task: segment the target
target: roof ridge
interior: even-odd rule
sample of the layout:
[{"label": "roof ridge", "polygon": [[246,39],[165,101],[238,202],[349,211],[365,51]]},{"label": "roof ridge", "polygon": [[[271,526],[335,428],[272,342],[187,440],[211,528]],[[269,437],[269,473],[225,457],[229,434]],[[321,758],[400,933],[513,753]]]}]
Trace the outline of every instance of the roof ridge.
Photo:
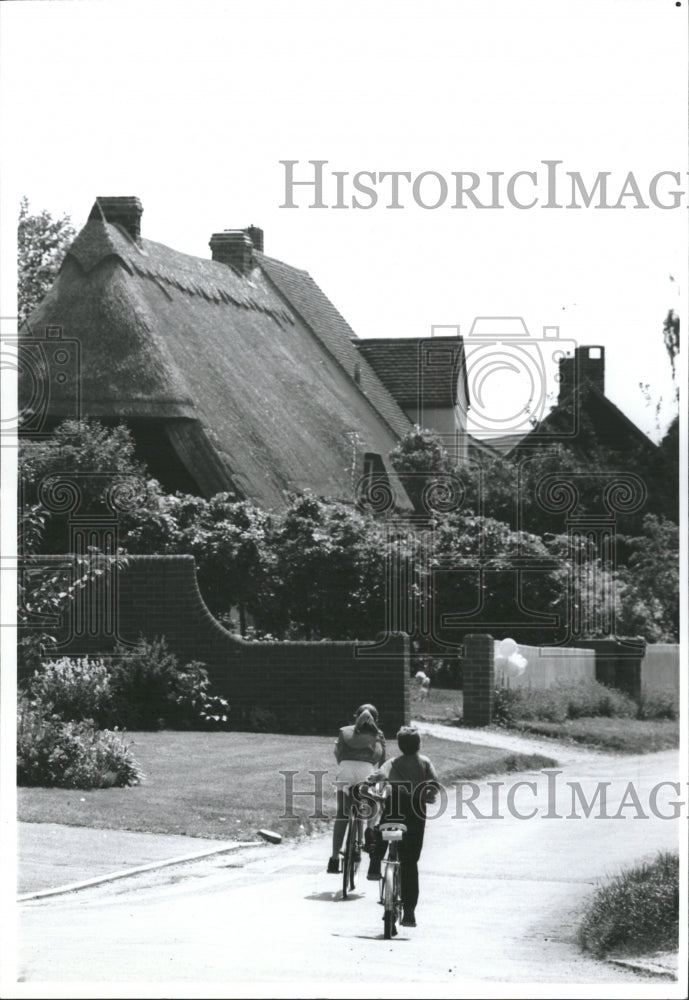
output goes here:
[{"label": "roof ridge", "polygon": [[261,312],[271,316],[279,324],[294,324],[294,317],[281,301],[279,305],[257,285],[226,264],[185,253],[153,240],[143,239],[137,244],[123,234],[119,226],[94,217],[89,220],[69,247],[66,256],[73,255],[87,273],[109,256],[116,256],[126,268],[141,277],[153,281],[167,295],[165,286],[219,305],[231,304],[238,307]]}]

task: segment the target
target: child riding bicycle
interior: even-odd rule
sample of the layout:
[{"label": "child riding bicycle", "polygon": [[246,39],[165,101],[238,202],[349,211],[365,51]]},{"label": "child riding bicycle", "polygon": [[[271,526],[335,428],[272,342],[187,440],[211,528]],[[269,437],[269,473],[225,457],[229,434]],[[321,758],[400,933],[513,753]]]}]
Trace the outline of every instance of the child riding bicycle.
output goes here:
[{"label": "child riding bicycle", "polygon": [[[354,712],[355,724],[341,728],[335,747],[335,756],[339,766],[336,777],[337,801],[337,812],[333,827],[332,852],[326,872],[337,875],[340,871],[339,855],[347,826],[349,812],[352,801],[352,788],[365,780],[373,767],[379,766],[384,762],[386,755],[385,738],[378,726],[378,711],[372,704],[363,704]],[[361,798],[365,799],[367,820],[360,819],[360,835],[366,821],[365,840],[367,848],[374,842],[373,827],[377,820],[378,805],[362,791]]]},{"label": "child riding bicycle", "polygon": [[[426,802],[434,802],[440,787],[435,769],[429,758],[420,754],[420,736],[416,728],[404,726],[399,731],[396,738],[402,755],[388,760],[367,778],[370,783],[385,781],[389,786],[389,794],[384,803],[382,821],[399,821],[407,827],[399,845],[398,854],[401,864],[401,899],[404,911],[401,923],[405,926],[416,927],[415,910],[419,896],[418,863],[423,844],[426,818]],[[372,879],[380,878],[380,867],[388,846],[381,838],[377,838],[371,853],[371,863],[367,878]]]}]

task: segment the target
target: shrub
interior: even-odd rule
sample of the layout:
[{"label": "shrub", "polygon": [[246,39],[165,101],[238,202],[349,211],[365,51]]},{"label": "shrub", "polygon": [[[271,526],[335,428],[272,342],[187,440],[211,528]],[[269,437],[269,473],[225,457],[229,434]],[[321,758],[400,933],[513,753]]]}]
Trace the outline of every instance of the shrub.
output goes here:
[{"label": "shrub", "polygon": [[209,694],[210,682],[204,665],[196,660],[180,667],[176,656],[168,648],[164,638],[149,641],[141,637],[133,651],[118,646],[115,656],[105,661],[111,672],[111,682],[118,720],[128,728],[149,730],[164,728],[188,729],[200,726],[221,726],[227,722],[228,705],[226,699]]},{"label": "shrub", "polygon": [[164,638],[149,641],[141,637],[133,650],[119,646],[113,656],[47,662],[32,676],[28,693],[42,716],[54,716],[64,721],[90,721],[102,728],[117,726],[129,729],[159,729],[165,727],[182,729],[220,727],[228,722],[228,705],[226,699],[210,694],[210,682],[204,665],[195,661],[181,666],[176,656],[168,649]]},{"label": "shrub", "polygon": [[100,731],[90,722],[65,722],[54,717],[46,718],[33,706],[23,704],[20,714],[17,735],[17,781],[18,785],[88,789],[117,786],[122,787],[139,783],[144,776],[127,745],[119,732]]},{"label": "shrub", "polygon": [[512,688],[497,688],[495,694],[494,720],[499,724],[511,726],[520,721],[538,721],[561,723],[569,719],[586,718],[599,716],[633,718],[637,713],[636,703],[627,695],[615,689],[609,688],[595,681],[581,681],[542,689]]},{"label": "shrub", "polygon": [[661,690],[645,693],[642,698],[637,710],[637,718],[646,720],[665,719],[676,720],[679,716],[678,697],[672,690]]},{"label": "shrub", "polygon": [[252,706],[245,714],[245,722],[252,731],[261,732],[271,732],[275,730],[277,719],[275,713],[260,706]]},{"label": "shrub", "polygon": [[637,714],[637,706],[633,699],[619,690],[608,687],[595,681],[582,681],[563,688],[567,702],[567,718],[575,718],[599,716],[609,717],[632,718]]},{"label": "shrub", "polygon": [[41,706],[41,715],[55,716],[63,720],[79,721],[90,720],[102,728],[117,724],[110,669],[102,659],[70,659],[66,657],[59,660],[48,662],[32,676],[29,686],[30,698]]},{"label": "shrub", "polygon": [[518,708],[520,701],[520,690],[502,687],[495,689],[493,716],[493,720],[497,725],[508,726],[514,725],[517,721],[518,717]]},{"label": "shrub", "polygon": [[585,913],[579,932],[579,941],[583,949],[588,950],[600,958],[612,950],[648,952],[659,949],[676,949],[678,945],[679,911],[679,857],[677,852],[660,852],[654,861],[625,870],[606,885],[599,888]]}]

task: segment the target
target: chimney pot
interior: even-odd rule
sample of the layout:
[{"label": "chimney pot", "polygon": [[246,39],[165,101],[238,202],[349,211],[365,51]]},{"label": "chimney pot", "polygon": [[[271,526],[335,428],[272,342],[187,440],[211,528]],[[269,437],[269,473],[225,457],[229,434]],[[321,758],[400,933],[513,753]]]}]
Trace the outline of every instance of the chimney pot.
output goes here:
[{"label": "chimney pot", "polygon": [[89,216],[89,220],[105,218],[108,223],[120,225],[137,244],[141,238],[141,217],[144,209],[141,202],[137,196],[98,196]]}]

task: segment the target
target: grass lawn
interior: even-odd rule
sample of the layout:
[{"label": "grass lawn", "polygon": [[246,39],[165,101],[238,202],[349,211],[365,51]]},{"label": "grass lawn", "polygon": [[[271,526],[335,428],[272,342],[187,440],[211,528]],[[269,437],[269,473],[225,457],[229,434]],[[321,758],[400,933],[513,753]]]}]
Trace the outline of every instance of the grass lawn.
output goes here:
[{"label": "grass lawn", "polygon": [[435,688],[431,687],[426,698],[422,700],[417,688],[413,685],[411,693],[411,718],[417,721],[430,722],[445,724],[457,724],[463,715],[463,694],[462,690]]},{"label": "grass lawn", "polygon": [[519,731],[543,735],[557,739],[624,753],[648,753],[679,747],[679,722],[670,720],[642,720],[625,718],[591,717],[570,720],[560,723],[540,721],[522,721],[515,726]]},{"label": "grass lawn", "polygon": [[[68,789],[18,788],[18,817],[20,821],[62,823],[70,825],[176,834],[221,839],[253,839],[257,829],[265,827],[290,836],[327,827],[329,820],[313,818],[313,797],[294,796],[294,818],[283,818],[285,782],[280,770],[296,771],[293,791],[314,790],[314,778],[307,772],[329,770],[323,780],[324,813],[330,818],[334,807],[334,793],[329,783],[336,777],[332,738],[248,733],[196,733],[164,731],[128,734],[134,744],[133,751],[147,778],[140,786],[85,791]],[[549,757],[519,755],[495,748],[424,737],[421,750],[434,761],[442,782],[555,765]]]},{"label": "grass lawn", "polygon": [[[568,743],[574,742],[612,752],[629,753],[649,753],[666,749],[673,749],[679,747],[679,722],[666,719],[646,720],[598,716],[573,719],[560,723],[544,721],[518,721],[511,728],[515,731],[549,737],[556,741]],[[413,688],[411,698],[411,717],[417,721],[432,722],[461,727],[463,691],[435,688],[431,687],[427,699],[421,699],[417,690]]]}]

